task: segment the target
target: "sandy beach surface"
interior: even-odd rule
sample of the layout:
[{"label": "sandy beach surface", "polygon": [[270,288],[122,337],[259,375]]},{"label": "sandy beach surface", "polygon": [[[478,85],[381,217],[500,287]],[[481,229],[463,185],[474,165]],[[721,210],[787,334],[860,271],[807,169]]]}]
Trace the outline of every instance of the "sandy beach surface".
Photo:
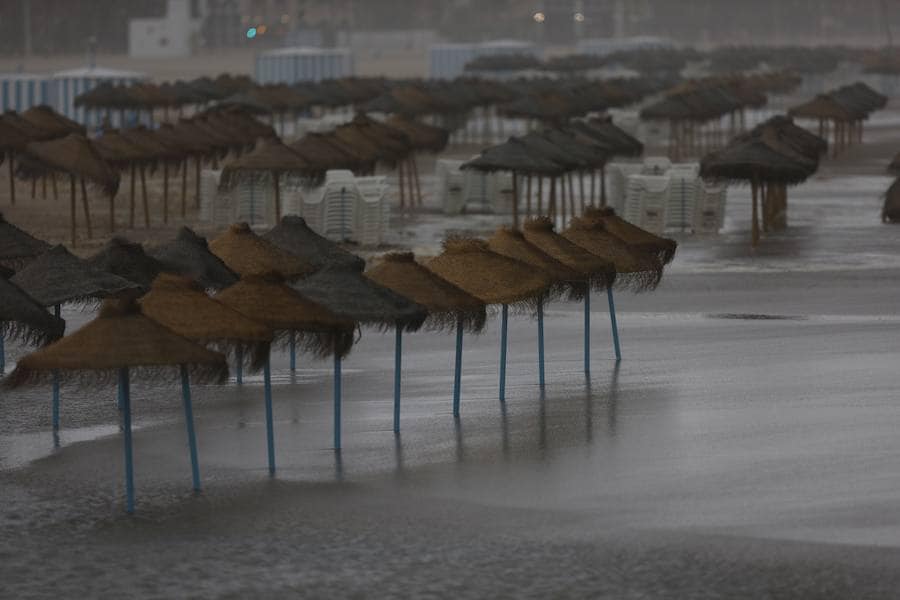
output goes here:
[{"label": "sandy beach surface", "polygon": [[[281,351],[273,359],[278,477],[267,475],[261,376],[246,376],[243,385],[194,386],[203,493],[193,495],[178,387],[168,382],[134,384],[137,515],[123,514],[123,463],[114,390],[63,389],[60,448],[50,434],[50,388],[0,393],[0,597],[266,598],[896,598],[900,577],[900,407],[897,401],[897,365],[900,358],[900,228],[879,223],[881,197],[890,182],[882,168],[896,149],[895,113],[888,113],[867,132],[867,144],[824,166],[811,181],[791,191],[788,231],[768,235],[755,253],[749,246],[749,191],[738,188],[730,193],[725,232],[713,238],[679,237],[682,247],[655,293],[616,295],[624,361],[614,362],[605,295],[593,296],[591,376],[582,369],[582,306],[558,301],[549,306],[546,319],[547,387],[537,386],[536,324],[527,314],[511,317],[507,403],[497,400],[498,322],[494,317],[484,334],[465,338],[461,420],[451,417],[453,336],[425,331],[404,338],[402,435],[392,434],[393,334],[366,330],[344,365],[344,449],[331,450],[331,364],[302,357],[294,375]],[[499,221],[486,215],[448,218],[432,213],[396,217],[397,242],[432,253],[444,228],[489,231]],[[66,223],[49,209],[39,218],[21,203],[9,216]],[[67,307],[63,315],[73,329],[91,318],[91,314]]]}]

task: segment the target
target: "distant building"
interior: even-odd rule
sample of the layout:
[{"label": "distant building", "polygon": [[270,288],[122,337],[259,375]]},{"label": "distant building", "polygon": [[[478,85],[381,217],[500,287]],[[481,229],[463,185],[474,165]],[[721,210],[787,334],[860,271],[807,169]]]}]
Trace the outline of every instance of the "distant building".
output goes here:
[{"label": "distant building", "polygon": [[144,18],[131,20],[129,24],[129,38],[128,53],[131,58],[174,58],[190,56],[193,51],[197,35],[201,25],[201,20],[192,16],[190,0],[167,0],[166,14],[161,18]]}]

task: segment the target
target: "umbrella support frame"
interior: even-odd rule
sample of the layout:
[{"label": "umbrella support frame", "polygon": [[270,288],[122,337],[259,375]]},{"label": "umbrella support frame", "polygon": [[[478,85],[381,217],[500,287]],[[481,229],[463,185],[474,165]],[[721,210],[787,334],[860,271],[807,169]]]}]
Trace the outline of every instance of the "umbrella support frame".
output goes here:
[{"label": "umbrella support frame", "polygon": [[266,418],[267,442],[267,449],[268,471],[270,476],[274,476],[276,468],[275,458],[274,435],[273,409],[271,379],[270,354],[266,359],[264,366],[264,398]]},{"label": "umbrella support frame", "polygon": [[499,384],[499,398],[500,402],[505,402],[506,380],[507,347],[508,329],[508,305],[503,304],[501,314],[501,330],[500,353]]},{"label": "umbrella support frame", "polygon": [[458,319],[457,324],[454,375],[453,400],[453,414],[454,418],[458,419],[460,415],[461,370],[462,362],[463,330],[463,324],[461,319]]},{"label": "umbrella support frame", "polygon": [[539,384],[542,389],[545,385],[545,363],[544,340],[544,318],[543,299],[539,299],[537,307],[538,343],[538,355],[539,377]]},{"label": "umbrella support frame", "polygon": [[618,361],[622,360],[619,338],[614,300],[612,288],[608,286],[607,291],[609,310],[614,347],[616,359]]},{"label": "umbrella support frame", "polygon": [[393,424],[393,429],[394,433],[400,433],[400,412],[401,390],[401,374],[402,352],[402,328],[397,324],[395,334],[395,351],[394,386],[394,401]]},{"label": "umbrella support frame", "polygon": [[191,464],[192,482],[194,492],[201,492],[201,484],[193,413],[189,374],[185,365],[181,365],[180,369],[183,403]]}]

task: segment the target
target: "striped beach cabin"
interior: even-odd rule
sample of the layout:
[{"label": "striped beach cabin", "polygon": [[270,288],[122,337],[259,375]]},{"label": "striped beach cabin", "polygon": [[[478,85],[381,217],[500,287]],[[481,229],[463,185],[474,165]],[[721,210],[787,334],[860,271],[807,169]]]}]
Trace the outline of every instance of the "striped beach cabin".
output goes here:
[{"label": "striped beach cabin", "polygon": [[[52,100],[49,104],[62,114],[89,127],[96,127],[101,123],[104,115],[99,112],[75,106],[74,101],[77,96],[94,88],[103,83],[109,83],[113,85],[130,85],[146,79],[144,74],[136,72],[93,67],[94,68],[80,68],[57,72],[51,76],[51,88]],[[118,111],[111,111],[109,115],[111,123],[114,127],[122,127],[121,116]],[[134,113],[125,113],[126,122],[134,120]]]},{"label": "striped beach cabin", "polygon": [[22,73],[0,73],[0,112],[9,110],[21,112],[38,105],[50,103],[50,91],[51,81],[49,77]]},{"label": "striped beach cabin", "polygon": [[315,82],[352,76],[354,72],[354,62],[351,50],[347,48],[292,47],[264,52],[256,55],[255,78],[258,83],[265,84],[283,83],[288,84],[311,81]]}]

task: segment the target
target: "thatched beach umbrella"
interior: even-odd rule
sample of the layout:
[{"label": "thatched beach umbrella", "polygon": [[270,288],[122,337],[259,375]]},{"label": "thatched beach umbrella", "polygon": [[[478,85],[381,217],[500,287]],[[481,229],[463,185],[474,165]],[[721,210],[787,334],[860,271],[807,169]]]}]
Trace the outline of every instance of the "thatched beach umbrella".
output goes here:
[{"label": "thatched beach umbrella", "polygon": [[260,140],[253,151],[225,164],[221,174],[219,185],[220,189],[229,190],[242,182],[248,182],[251,187],[251,195],[258,180],[271,177],[275,198],[275,212],[276,222],[281,219],[280,178],[284,176],[298,176],[305,177],[311,181],[316,177],[324,178],[324,171],[318,171],[299,154],[275,138]]},{"label": "thatched beach umbrella", "polygon": [[29,261],[49,250],[50,245],[42,240],[36,238],[9,222],[8,222],[0,212],[0,265],[15,270],[22,267]]},{"label": "thatched beach umbrella", "polygon": [[238,274],[233,271],[218,257],[210,251],[207,240],[187,227],[182,227],[178,232],[174,240],[150,249],[149,254],[161,263],[164,271],[185,276],[196,281],[203,287],[207,289],[220,289],[225,288],[237,282],[239,278]]},{"label": "thatched beach umbrella", "polygon": [[298,216],[284,216],[276,226],[262,236],[266,240],[273,243],[280,248],[300,258],[314,269],[318,270],[327,266],[334,266],[362,271],[365,267],[365,260],[343,248],[338,244],[322,236],[310,229],[305,220]]},{"label": "thatched beach umbrella", "polygon": [[676,241],[668,238],[663,238],[636,226],[619,217],[611,207],[591,208],[585,210],[585,218],[598,220],[602,222],[607,231],[624,242],[630,247],[637,250],[653,254],[659,259],[663,266],[667,265],[673,260],[678,245]]},{"label": "thatched beach umbrella", "polygon": [[[250,275],[217,295],[216,300],[252,319],[265,325],[278,336],[290,335],[293,340],[298,338],[303,349],[317,356],[323,357],[333,355],[335,367],[334,391],[336,448],[340,448],[340,360],[352,348],[355,326],[353,321],[338,316],[333,312],[286,285],[283,278],[274,272],[266,275]],[[275,474],[274,432],[269,361],[267,356],[264,371],[264,386],[267,433],[268,466],[270,475]]]},{"label": "thatched beach umbrella", "polygon": [[900,222],[900,176],[894,180],[885,193],[885,197],[882,212],[882,223],[893,223]]},{"label": "thatched beach umbrella", "polygon": [[15,173],[15,158],[16,154],[22,151],[29,142],[33,141],[27,134],[16,127],[9,120],[6,114],[0,116],[0,159],[5,158],[8,164],[8,168],[10,185],[10,201],[13,206],[16,202],[16,193],[14,171]]},{"label": "thatched beach umbrella", "polygon": [[4,340],[9,339],[32,345],[42,345],[63,336],[66,323],[61,319],[48,313],[43,306],[14,284],[3,277],[0,277],[0,373],[5,372],[5,353]]},{"label": "thatched beach umbrella", "polygon": [[232,225],[222,234],[210,242],[209,249],[231,269],[243,277],[250,275],[260,275],[272,272],[279,272],[289,281],[304,277],[312,273],[315,269],[303,259],[280,248],[276,245],[253,232],[248,223],[237,223]]},{"label": "thatched beach umbrella", "polygon": [[[144,169],[145,165],[154,166],[161,162],[163,173],[163,223],[168,224],[169,200],[169,175],[171,169],[177,169],[180,164],[184,170],[182,174],[182,219],[186,213],[186,167],[187,153],[178,145],[158,134],[158,130],[152,130],[140,126],[135,128],[125,129],[120,132],[123,138],[142,151],[144,159],[141,165],[141,180],[145,214],[145,221],[149,226],[149,216],[147,206],[147,193]],[[134,227],[134,181],[135,169],[132,163],[131,176],[131,195],[130,226]]]},{"label": "thatched beach umbrella", "polygon": [[149,292],[139,300],[144,314],[186,338],[226,354],[243,357],[245,366],[254,371],[262,370],[268,358],[274,334],[268,327],[208,296],[200,285],[186,277],[164,273],[155,279]]},{"label": "thatched beach umbrella", "polygon": [[[391,290],[380,285],[353,269],[327,267],[293,285],[299,292],[313,301],[327,308],[340,317],[353,321],[361,325],[383,329],[394,328],[396,333],[395,364],[395,378],[398,377],[400,366],[401,338],[403,331],[414,332],[422,326],[428,314],[425,307]],[[335,434],[334,447],[340,450],[340,397],[335,398]],[[339,384],[341,366],[339,357],[335,359],[336,390]]]},{"label": "thatched beach umbrella", "polygon": [[[584,365],[586,375],[590,370],[590,291],[594,289],[607,291],[616,359],[620,361],[621,357],[612,291],[612,287],[616,277],[615,267],[611,261],[592,254],[555,232],[553,222],[545,216],[526,221],[523,232],[524,238],[554,258],[577,272],[586,283],[586,290],[584,294]],[[542,305],[539,304],[538,309],[541,318]]]},{"label": "thatched beach umbrella", "polygon": [[[94,139],[92,143],[102,159],[111,166],[120,172],[131,171],[131,186],[129,221],[129,227],[133,227],[135,220],[135,172],[139,169],[142,187],[143,210],[145,221],[145,227],[149,228],[150,224],[149,207],[146,184],[146,167],[152,165],[155,161],[155,157],[144,149],[124,137],[119,130],[108,129],[100,136]],[[114,232],[114,212],[111,211],[110,226],[110,233]]]},{"label": "thatched beach umbrella", "polygon": [[289,146],[317,170],[347,169],[357,173],[366,173],[374,170],[374,157],[369,158],[352,151],[332,133],[319,133],[311,132]]},{"label": "thatched beach umbrella", "polygon": [[111,200],[111,208],[119,183],[119,176],[102,158],[90,141],[78,134],[71,134],[63,138],[42,142],[34,142],[27,145],[25,151],[26,156],[48,170],[68,175],[70,179],[71,200],[70,204],[71,236],[73,247],[76,242],[76,179],[80,180],[88,237],[92,237],[90,218],[90,214],[85,183],[90,182],[99,187]]},{"label": "thatched beach umbrella", "polygon": [[[500,402],[505,401],[508,310],[510,305],[530,308],[535,307],[548,293],[554,284],[553,280],[542,272],[535,270],[533,266],[493,252],[483,240],[469,238],[449,237],[443,242],[443,252],[426,265],[429,269],[488,305],[501,304],[501,333],[499,395]],[[459,418],[459,408],[461,353],[462,335],[457,336],[457,368],[455,377],[453,411],[455,417]]]},{"label": "thatched beach umbrella", "polygon": [[45,131],[54,138],[63,137],[71,133],[86,134],[86,130],[84,126],[77,122],[62,115],[49,106],[45,105],[37,105],[29,108],[21,114],[22,118],[39,128]]},{"label": "thatched beach umbrella", "polygon": [[134,513],[134,492],[130,387],[131,374],[156,382],[174,366],[179,366],[192,467],[193,489],[199,491],[200,481],[190,393],[190,379],[218,382],[227,378],[227,365],[223,355],[208,350],[182,337],[143,315],[133,297],[106,300],[97,318],[77,331],[20,360],[15,369],[3,382],[5,387],[12,388],[43,382],[51,378],[55,382],[61,380],[85,385],[106,383],[116,376],[123,421],[126,480],[126,512]]},{"label": "thatched beach umbrella", "polygon": [[122,238],[114,237],[98,252],[91,257],[87,259],[88,264],[96,269],[117,275],[140,286],[144,292],[149,290],[153,282],[163,270],[162,264],[154,258],[146,254],[141,244],[132,242]]},{"label": "thatched beach umbrella", "polygon": [[[416,262],[414,255],[408,252],[386,254],[381,262],[367,272],[366,276],[379,284],[428,309],[428,317],[425,323],[426,327],[434,330],[451,329],[455,327],[460,345],[464,329],[472,333],[479,333],[484,327],[486,320],[486,308],[484,303]],[[400,418],[400,367],[402,351],[402,330],[397,326],[396,333],[395,363],[394,414],[394,431],[399,434]]]},{"label": "thatched beach umbrella", "polygon": [[[57,245],[39,257],[30,262],[10,279],[44,307],[54,307],[55,318],[60,318],[62,304],[72,302],[82,304],[91,303],[106,297],[137,289],[137,285],[116,275],[95,269],[85,261],[73,255],[61,245]],[[52,424],[54,432],[59,430],[59,383],[54,378],[52,404]]]}]

